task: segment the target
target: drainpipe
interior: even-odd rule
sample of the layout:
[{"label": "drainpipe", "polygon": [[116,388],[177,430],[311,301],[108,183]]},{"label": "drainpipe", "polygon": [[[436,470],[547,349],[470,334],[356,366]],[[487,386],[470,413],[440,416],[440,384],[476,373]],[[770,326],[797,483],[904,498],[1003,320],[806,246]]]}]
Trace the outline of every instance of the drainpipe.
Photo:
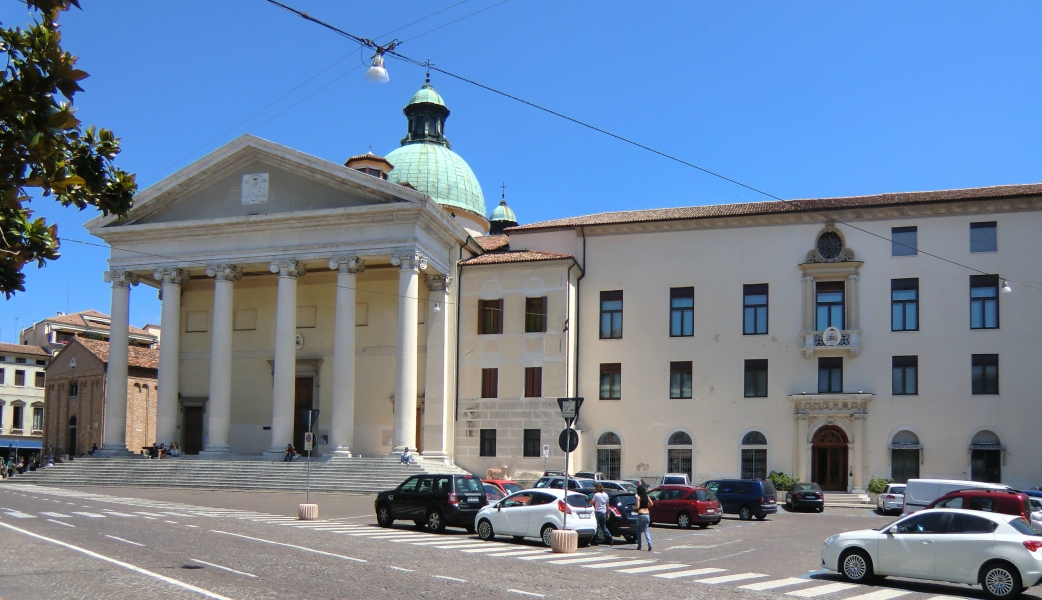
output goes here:
[{"label": "drainpipe", "polygon": [[586,238],[584,228],[580,226],[580,230],[583,241],[583,262],[580,275],[576,281],[576,308],[574,328],[575,332],[575,364],[574,387],[574,393],[577,397],[578,391],[580,362],[579,364],[580,350],[579,334],[580,332],[580,294],[581,290],[579,282],[585,277],[587,257],[586,254]]}]

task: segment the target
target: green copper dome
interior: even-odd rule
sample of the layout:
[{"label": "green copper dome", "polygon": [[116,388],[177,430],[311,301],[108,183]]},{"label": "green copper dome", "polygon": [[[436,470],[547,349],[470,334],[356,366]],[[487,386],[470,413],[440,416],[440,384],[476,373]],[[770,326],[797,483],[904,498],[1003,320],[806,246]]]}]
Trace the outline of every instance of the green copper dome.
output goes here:
[{"label": "green copper dome", "polygon": [[502,199],[498,206],[493,210],[489,219],[491,221],[503,221],[512,222],[515,226],[517,223],[517,219],[514,212],[506,203],[505,199]]},{"label": "green copper dome", "polygon": [[451,149],[451,145],[444,134],[444,124],[450,112],[440,95],[433,89],[428,80],[411,99],[403,111],[408,118],[408,129],[406,137],[402,139],[400,147],[384,156],[394,167],[388,175],[389,182],[406,183],[443,205],[469,210],[483,217],[485,213],[485,203],[480,184],[466,161]]}]

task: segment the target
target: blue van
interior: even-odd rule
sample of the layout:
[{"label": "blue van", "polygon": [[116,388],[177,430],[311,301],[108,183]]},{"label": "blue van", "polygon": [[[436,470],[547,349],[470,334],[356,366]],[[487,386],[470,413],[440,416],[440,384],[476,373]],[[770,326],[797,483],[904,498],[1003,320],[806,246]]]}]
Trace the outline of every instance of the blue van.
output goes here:
[{"label": "blue van", "polygon": [[701,485],[714,492],[722,506],[724,514],[737,514],[741,520],[749,520],[755,517],[760,520],[764,520],[768,514],[778,513],[777,493],[771,481],[760,479],[743,479],[739,480],[728,479],[707,481]]}]

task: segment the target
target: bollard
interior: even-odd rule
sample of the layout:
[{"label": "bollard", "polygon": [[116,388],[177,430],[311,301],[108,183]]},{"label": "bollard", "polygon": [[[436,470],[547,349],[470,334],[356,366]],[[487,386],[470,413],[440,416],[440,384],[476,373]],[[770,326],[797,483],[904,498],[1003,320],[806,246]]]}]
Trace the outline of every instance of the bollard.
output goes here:
[{"label": "bollard", "polygon": [[318,517],[318,504],[311,504],[306,503],[298,505],[298,520],[316,520]]},{"label": "bollard", "polygon": [[551,532],[550,542],[551,540],[551,549],[553,553],[576,553],[578,542],[578,535],[576,531],[572,530],[555,530]]}]

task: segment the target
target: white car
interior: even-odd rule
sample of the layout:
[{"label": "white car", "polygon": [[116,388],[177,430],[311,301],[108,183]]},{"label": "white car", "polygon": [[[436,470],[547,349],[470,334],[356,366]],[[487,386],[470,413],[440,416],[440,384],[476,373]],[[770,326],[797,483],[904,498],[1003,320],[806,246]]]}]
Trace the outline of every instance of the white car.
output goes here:
[{"label": "white car", "polygon": [[877,505],[880,511],[884,514],[895,512],[899,513],[903,510],[904,504],[904,499],[905,485],[892,483],[887,485],[886,489],[878,495]]},{"label": "white car", "polygon": [[580,546],[588,545],[596,533],[596,521],[593,508],[584,494],[569,491],[566,503],[564,490],[549,488],[523,490],[510,495],[497,503],[487,505],[480,510],[475,518],[475,528],[481,540],[491,540],[496,535],[511,535],[516,538],[539,537],[546,546],[550,546],[551,531],[563,528],[578,531]]},{"label": "white car", "polygon": [[1042,578],[1042,528],[1013,515],[956,509],[930,509],[912,514],[882,528],[848,532],[828,537],[821,549],[822,567],[838,572],[851,582],[866,583],[875,576],[896,576],[973,585],[980,584],[989,598],[1016,598],[1025,588],[1038,584]]},{"label": "white car", "polygon": [[1029,501],[1031,505],[1031,520],[1042,527],[1042,498],[1034,497],[1029,497]]}]

